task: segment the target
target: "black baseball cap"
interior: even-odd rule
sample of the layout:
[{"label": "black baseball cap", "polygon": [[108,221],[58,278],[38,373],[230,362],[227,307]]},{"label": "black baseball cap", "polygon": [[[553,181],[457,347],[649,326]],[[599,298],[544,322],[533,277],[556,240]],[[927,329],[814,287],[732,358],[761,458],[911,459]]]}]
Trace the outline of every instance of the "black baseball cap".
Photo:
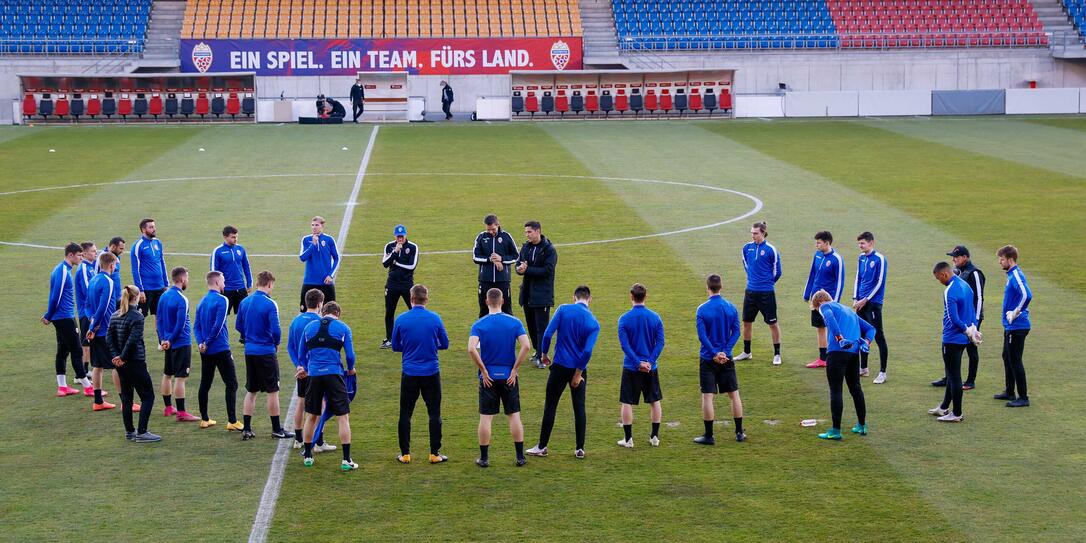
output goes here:
[{"label": "black baseball cap", "polygon": [[950,252],[946,253],[947,256],[957,257],[962,256],[969,257],[970,255],[968,248],[962,245],[958,245]]}]

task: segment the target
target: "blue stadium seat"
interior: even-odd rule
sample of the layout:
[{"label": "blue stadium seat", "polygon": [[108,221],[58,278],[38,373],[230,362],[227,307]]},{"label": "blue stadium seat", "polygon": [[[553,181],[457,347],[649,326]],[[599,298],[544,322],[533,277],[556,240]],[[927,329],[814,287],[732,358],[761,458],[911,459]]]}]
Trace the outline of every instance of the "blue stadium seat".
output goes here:
[{"label": "blue stadium seat", "polygon": [[113,53],[139,53],[144,49],[149,11],[153,0],[99,0],[92,2],[77,0],[0,0],[0,53],[73,55]]}]

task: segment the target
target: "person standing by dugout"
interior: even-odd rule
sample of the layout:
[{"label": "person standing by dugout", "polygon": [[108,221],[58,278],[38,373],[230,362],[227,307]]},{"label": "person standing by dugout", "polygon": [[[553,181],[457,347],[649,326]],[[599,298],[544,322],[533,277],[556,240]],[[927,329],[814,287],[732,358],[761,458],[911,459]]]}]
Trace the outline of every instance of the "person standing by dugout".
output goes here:
[{"label": "person standing by dugout", "polygon": [[532,220],[525,223],[524,229],[527,240],[523,245],[518,256],[516,271],[523,279],[520,290],[519,303],[524,308],[526,325],[535,353],[531,359],[538,369],[546,368],[541,359],[541,339],[549,324],[551,308],[554,304],[554,287],[555,271],[558,255],[551,241],[542,235],[540,222]]},{"label": "person standing by dugout", "polygon": [[351,88],[350,93],[350,99],[352,104],[353,122],[357,123],[360,116],[362,116],[364,112],[365,91],[361,79],[357,79],[355,83]]},{"label": "person standing by dugout", "polygon": [[395,239],[386,244],[382,261],[382,265],[389,270],[385,286],[385,313],[384,317],[385,331],[385,338],[380,345],[380,349],[388,349],[392,347],[391,339],[396,308],[402,298],[407,309],[411,309],[410,295],[411,289],[414,285],[413,277],[418,261],[418,246],[407,239],[407,229],[403,224],[395,226],[393,234]]},{"label": "person standing by dugout", "polygon": [[502,229],[498,217],[492,214],[484,218],[485,230],[478,235],[475,241],[473,259],[479,267],[478,281],[479,285],[478,295],[479,319],[488,314],[487,292],[492,288],[498,288],[502,293],[503,302],[501,312],[512,315],[510,289],[511,271],[518,258],[518,252],[516,243],[511,235]]}]

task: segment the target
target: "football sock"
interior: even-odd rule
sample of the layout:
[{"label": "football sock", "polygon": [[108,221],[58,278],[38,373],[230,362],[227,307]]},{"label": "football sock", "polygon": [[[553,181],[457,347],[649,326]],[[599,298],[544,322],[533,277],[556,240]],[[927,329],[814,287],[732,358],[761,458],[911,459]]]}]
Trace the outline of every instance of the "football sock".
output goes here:
[{"label": "football sock", "polygon": [[176,402],[177,409],[178,411],[185,412],[185,398],[177,398],[175,404]]},{"label": "football sock", "polygon": [[713,437],[713,428],[714,420],[705,420],[704,423],[705,430],[704,435],[707,437]]},{"label": "football sock", "polygon": [[743,343],[744,347],[743,348],[743,352],[749,354],[750,354],[751,350],[751,345],[752,341],[750,340],[744,340]]},{"label": "football sock", "polygon": [[657,422],[653,422],[655,423],[652,423],[652,428],[651,432],[650,437],[658,437],[660,425],[661,424]]},{"label": "football sock", "polygon": [[742,433],[743,429],[742,426],[743,418],[741,417],[737,417],[739,418],[734,418],[735,426],[735,430],[737,434]]},{"label": "football sock", "polygon": [[625,424],[624,423],[623,428],[625,439],[626,441],[630,441],[632,438],[632,424]]}]

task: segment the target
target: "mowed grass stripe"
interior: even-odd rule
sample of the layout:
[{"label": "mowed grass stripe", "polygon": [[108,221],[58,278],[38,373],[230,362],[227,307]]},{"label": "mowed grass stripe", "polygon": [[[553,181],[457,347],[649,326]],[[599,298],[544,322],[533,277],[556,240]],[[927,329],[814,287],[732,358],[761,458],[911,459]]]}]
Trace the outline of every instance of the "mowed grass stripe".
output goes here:
[{"label": "mowed grass stripe", "polygon": [[[470,462],[476,455],[475,426],[477,418],[474,371],[463,351],[470,322],[475,319],[475,268],[465,254],[422,258],[417,279],[434,288],[434,308],[444,315],[454,347],[443,359],[446,450],[455,462],[446,466],[395,465],[399,357],[374,349],[383,332],[380,322],[383,274],[376,261],[343,277],[345,304],[362,313],[350,316],[362,361],[362,391],[354,406],[355,455],[362,463],[360,492],[334,469],[336,458],[318,459],[319,470],[304,470],[296,461],[289,468],[280,511],[273,534],[317,524],[323,508],[305,497],[319,494],[358,510],[343,521],[360,528],[362,536],[379,539],[494,539],[498,535],[475,527],[478,515],[502,516],[513,533],[550,540],[569,533],[570,523],[586,541],[622,538],[634,533],[667,538],[676,534],[725,533],[737,538],[779,537],[802,532],[805,538],[832,537],[854,508],[843,489],[866,487],[867,473],[888,469],[875,455],[848,456],[856,468],[839,475],[831,468],[842,460],[840,450],[802,446],[814,436],[791,425],[801,417],[790,410],[781,414],[757,401],[745,418],[752,441],[742,447],[731,442],[730,417],[723,403],[717,417],[730,423],[717,427],[722,443],[716,449],[697,449],[688,440],[701,431],[692,312],[704,298],[702,278],[682,265],[683,258],[662,240],[559,250],[558,301],[563,304],[576,284],[587,281],[594,289],[594,310],[604,327],[589,373],[589,459],[580,465],[571,457],[572,431],[568,402],[561,405],[550,459],[532,460],[524,470],[513,469],[505,422],[496,419],[491,471],[481,473]],[[648,419],[644,407],[637,410],[635,451],[617,450],[617,391],[621,357],[615,336],[616,319],[628,306],[628,286],[639,279],[650,286],[650,304],[664,315],[669,341],[663,362],[665,413],[664,445],[659,451],[646,446]],[[476,222],[494,205],[518,240],[520,219],[531,212],[556,239],[593,226],[600,231],[639,216],[607,182],[587,181],[563,194],[567,202],[592,201],[594,214],[574,231],[564,224],[568,210],[530,205],[544,190],[499,190],[468,196],[440,193],[450,208],[475,207]],[[504,155],[463,153],[444,166],[461,170],[497,169],[503,160],[516,172],[519,156],[532,156],[567,174],[593,175],[578,157],[537,127],[506,126],[457,130],[459,142],[477,135],[481,141],[505,140]],[[434,220],[392,201],[425,202],[428,195],[448,184],[414,180],[409,187],[374,176],[363,190],[365,205],[353,239],[384,244],[390,227],[405,216],[425,223]],[[909,503],[907,516],[897,509],[878,517],[902,539],[931,539],[945,528],[940,517],[893,477],[885,477],[875,490],[876,500]],[[383,130],[371,169],[395,167],[391,162],[409,163],[411,168],[443,144],[415,131]],[[529,447],[537,437],[545,373],[527,367],[522,378],[522,400]],[[450,222],[446,231],[427,230],[413,238],[425,252],[427,245],[469,244],[478,230]],[[425,462],[425,415],[420,404],[415,414],[413,450]],[[766,386],[764,375],[743,383],[753,391]],[[324,524],[315,529],[330,538],[337,533],[337,524]],[[644,158],[629,169],[644,175],[652,159]],[[522,196],[496,202],[487,195],[507,192]],[[762,419],[780,416],[785,421],[769,427]],[[628,515],[632,503],[649,513]],[[495,185],[519,189],[515,182],[498,180]],[[705,517],[723,504],[725,513]],[[553,522],[575,511],[568,523]],[[849,450],[865,449],[857,442]]]},{"label": "mowed grass stripe", "polygon": [[[221,425],[205,431],[161,417],[162,399],[157,399],[150,429],[164,435],[164,443],[150,448],[133,447],[123,440],[119,410],[91,414],[89,398],[52,398],[53,331],[36,323],[46,297],[46,275],[61,257],[53,251],[9,248],[0,253],[0,259],[9,270],[2,295],[7,310],[0,319],[0,361],[9,369],[0,411],[5,427],[19,428],[20,438],[0,445],[0,460],[6,472],[21,474],[9,480],[11,536],[17,539],[42,539],[71,528],[71,512],[94,502],[97,514],[79,519],[81,532],[89,537],[116,537],[115,518],[137,518],[121,539],[144,540],[170,528],[182,539],[241,539],[248,533],[275,442],[266,437],[269,427],[262,400],[253,423],[262,438],[245,444],[226,432],[221,380],[217,377],[209,407]],[[230,222],[242,229],[241,242],[252,252],[293,253],[313,214],[328,215],[330,228],[336,227],[354,178],[352,173],[341,178],[275,179],[235,182],[227,179],[139,185],[114,185],[7,197],[3,204],[18,208],[44,193],[57,204],[42,221],[20,223],[19,237],[59,244],[71,239],[93,239],[101,243],[117,233],[133,242],[140,217],[155,216],[168,251],[210,252],[221,240],[221,226]],[[343,153],[337,133],[301,133],[294,139],[273,131],[251,131],[243,138],[233,129],[203,128],[198,141],[175,129],[155,132],[178,138],[146,163],[123,169],[113,179],[188,177],[196,174],[241,175],[260,174],[261,154],[274,156],[273,163],[316,172],[352,171],[360,152]],[[253,270],[270,269],[279,279],[275,295],[286,318],[291,317],[301,276],[301,264],[290,258],[253,258]],[[203,274],[208,265],[206,257],[169,257],[166,264],[192,269],[188,298],[193,309],[204,293]],[[110,132],[100,132],[101,137],[81,142],[79,154],[125,153]],[[148,345],[148,366],[157,390],[162,361],[150,318],[145,334]],[[197,412],[199,360],[196,355],[188,387],[189,411]],[[203,164],[193,158],[198,145],[221,155],[216,164]],[[244,365],[241,346],[234,344],[235,362],[244,382]],[[126,253],[122,279],[132,281]],[[111,384],[106,385],[111,401],[118,400]],[[92,173],[88,178],[109,181],[108,177]],[[147,504],[162,505],[149,514]],[[192,522],[194,511],[205,520]]]},{"label": "mowed grass stripe", "polygon": [[[1086,187],[1079,178],[981,155],[889,131],[882,127],[896,121],[860,126],[853,123],[820,122],[777,124],[731,124],[705,125],[711,130],[780,160],[821,175],[868,196],[884,201],[944,230],[961,235],[960,240],[997,248],[1012,241],[1030,260],[1031,270],[1081,294],[1086,293],[1086,276],[1077,272],[1086,265],[1086,251],[1069,251],[1064,239],[1053,232],[1081,232],[1086,226]],[[1030,227],[1036,220],[1043,228]]]}]

